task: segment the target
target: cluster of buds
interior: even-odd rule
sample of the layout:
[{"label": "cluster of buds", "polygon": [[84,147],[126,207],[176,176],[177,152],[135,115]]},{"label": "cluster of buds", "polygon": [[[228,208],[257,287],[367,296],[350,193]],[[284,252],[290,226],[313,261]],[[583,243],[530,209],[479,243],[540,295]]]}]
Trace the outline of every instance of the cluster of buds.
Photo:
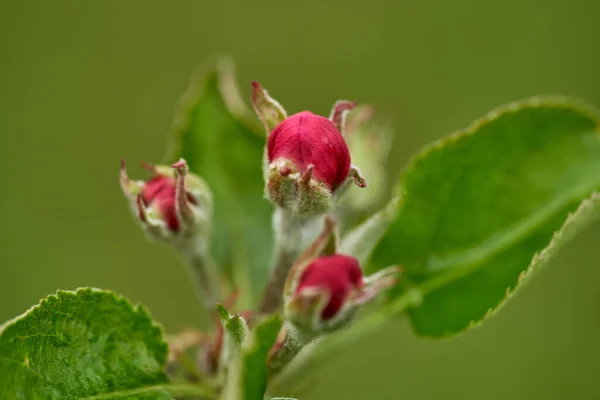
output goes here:
[{"label": "cluster of buds", "polygon": [[331,206],[333,201],[340,196],[352,181],[359,187],[366,187],[367,183],[357,168],[351,164],[351,156],[343,135],[345,122],[347,113],[355,107],[355,103],[347,101],[338,101],[334,106],[329,118],[321,116],[305,111],[289,116],[279,103],[270,97],[258,82],[253,82],[252,102],[255,110],[265,127],[268,137],[264,170],[266,182],[265,193],[267,198],[278,207],[290,210],[301,216],[309,216],[325,213]]},{"label": "cluster of buds", "polygon": [[[290,116],[257,82],[253,82],[252,103],[267,132],[267,143],[264,156],[265,195],[277,208],[275,221],[276,239],[280,244],[282,264],[275,267],[272,283],[277,296],[264,295],[268,307],[261,307],[260,312],[271,312],[279,309],[283,302],[283,312],[286,322],[269,354],[271,372],[287,363],[301,347],[318,336],[339,329],[350,321],[360,307],[396,283],[398,270],[395,266],[384,269],[371,276],[364,276],[359,261],[354,257],[339,252],[334,220],[326,215],[324,229],[312,244],[297,258],[304,245],[305,237],[313,237],[310,223],[320,221],[313,216],[326,214],[351,184],[364,188],[367,184],[357,167],[352,165],[350,152],[344,134],[357,131],[361,121],[370,119],[370,114],[362,112],[355,120],[346,121],[349,112],[355,108],[355,102],[337,101],[328,118],[304,111]],[[145,181],[129,180],[123,160],[120,175],[121,186],[135,215],[150,238],[172,244],[188,255],[206,294],[205,303],[210,307],[215,304],[205,267],[208,252],[205,243],[209,236],[212,208],[212,196],[206,183],[199,177],[190,172],[184,159],[170,166],[142,164],[153,176]],[[213,336],[194,334],[184,337],[182,349],[190,343],[204,343],[200,362],[205,372],[222,380],[235,350],[248,334],[249,325],[257,315],[252,310],[230,316],[225,307],[218,305],[219,323]],[[177,359],[183,351],[175,351],[172,358]]]},{"label": "cluster of buds", "polygon": [[182,159],[171,166],[141,164],[154,175],[148,181],[136,181],[128,179],[124,159],[121,163],[120,180],[122,189],[128,200],[135,215],[150,238],[165,241],[175,242],[193,237],[199,232],[205,232],[210,225],[210,220],[212,205],[212,196],[205,182],[199,176],[189,172],[186,161]]},{"label": "cluster of buds", "polygon": [[332,219],[326,218],[325,229],[309,249],[303,254],[292,268],[284,290],[285,301],[284,312],[286,319],[295,325],[297,329],[310,334],[317,334],[329,332],[337,329],[348,322],[353,316],[358,308],[376,297],[379,293],[395,284],[398,271],[397,267],[390,267],[382,270],[368,277],[363,275],[362,270],[357,259],[347,255],[337,253],[335,241],[334,225]]}]

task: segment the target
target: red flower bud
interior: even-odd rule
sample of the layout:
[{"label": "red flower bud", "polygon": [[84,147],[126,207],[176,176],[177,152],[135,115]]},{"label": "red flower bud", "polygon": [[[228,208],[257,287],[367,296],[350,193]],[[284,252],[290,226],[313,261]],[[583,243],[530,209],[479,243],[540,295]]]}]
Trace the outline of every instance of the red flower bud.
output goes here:
[{"label": "red flower bud", "polygon": [[328,320],[334,317],[342,307],[344,303],[355,290],[360,290],[363,286],[363,278],[361,269],[358,262],[355,258],[345,255],[337,254],[335,255],[322,257],[315,260],[305,268],[300,277],[295,291],[295,295],[302,296],[302,292],[308,289],[324,290],[329,296],[327,304],[321,313],[322,320]]},{"label": "red flower bud", "polygon": [[325,117],[316,115],[308,111],[304,111],[290,116],[277,125],[269,135],[267,156],[270,163],[281,158],[290,161],[300,173],[306,172],[310,165],[314,165],[313,177],[324,184],[330,190],[334,190],[344,182],[349,175],[350,167],[350,153],[343,137],[332,121]]},{"label": "red flower bud", "polygon": [[[141,194],[145,207],[155,207],[160,213],[168,228],[174,232],[178,232],[180,228],[180,223],[177,215],[176,206],[176,183],[174,178],[164,175],[156,175],[145,183]],[[190,193],[186,191],[186,195],[187,201],[194,205],[198,203]]]},{"label": "red flower bud", "polygon": [[174,237],[183,232],[190,233],[202,224],[210,210],[211,197],[208,189],[201,179],[193,174],[189,173],[187,165],[183,159],[169,167],[143,164],[146,169],[153,173],[153,177],[146,181],[130,181],[126,173],[124,161],[122,161],[120,178],[123,191],[130,201],[137,216],[150,235],[155,238]]}]

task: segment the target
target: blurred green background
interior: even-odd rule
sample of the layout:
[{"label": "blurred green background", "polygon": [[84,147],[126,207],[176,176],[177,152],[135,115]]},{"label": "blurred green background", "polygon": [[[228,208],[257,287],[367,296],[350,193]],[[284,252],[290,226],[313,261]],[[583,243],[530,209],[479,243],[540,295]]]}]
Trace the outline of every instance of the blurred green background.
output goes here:
[{"label": "blurred green background", "polygon": [[[2,179],[0,194],[0,321],[13,317],[56,289],[92,286],[113,289],[147,305],[155,318],[171,330],[204,323],[180,262],[168,248],[148,243],[131,217],[117,181],[119,159],[161,161],[176,102],[196,66],[213,53],[229,52],[237,59],[239,83],[248,97],[251,78],[261,81],[290,112],[308,108],[326,114],[335,99],[348,98],[377,105],[394,117],[398,144],[393,158],[399,169],[423,144],[463,126],[497,105],[534,94],[559,93],[581,97],[600,107],[600,4],[599,0],[411,1],[203,1],[54,1],[0,1],[0,116]],[[331,360],[305,399],[600,399],[599,387],[600,271],[600,225],[584,232],[496,316],[478,328],[451,340],[435,341],[415,338],[406,322],[401,319]],[[141,169],[133,167],[130,173],[141,177]]]}]

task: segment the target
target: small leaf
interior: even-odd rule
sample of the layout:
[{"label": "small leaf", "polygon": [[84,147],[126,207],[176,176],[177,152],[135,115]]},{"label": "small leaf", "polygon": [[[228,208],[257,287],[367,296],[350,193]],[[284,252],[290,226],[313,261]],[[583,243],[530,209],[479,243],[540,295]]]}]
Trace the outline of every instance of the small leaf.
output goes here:
[{"label": "small leaf", "polygon": [[233,346],[239,348],[246,337],[248,332],[248,327],[246,322],[241,315],[232,315],[221,305],[217,303],[217,309],[220,316],[222,326],[224,328],[228,338],[231,340]]},{"label": "small leaf", "polygon": [[226,320],[230,319],[230,315],[226,308],[222,305],[220,304],[216,304],[216,308],[218,313],[221,320],[221,321]]},{"label": "small leaf", "polygon": [[[173,162],[182,157],[187,161],[191,171],[201,176],[208,182],[214,198],[214,231],[212,243],[217,264],[226,270],[231,279],[236,280],[237,286],[248,284],[248,279],[257,284],[264,281],[272,248],[271,216],[273,207],[263,198],[264,188],[262,167],[265,139],[261,126],[241,98],[234,77],[232,60],[221,57],[209,62],[195,75],[189,88],[180,101],[180,110],[176,118],[172,138],[172,143],[167,162]],[[249,290],[241,290],[242,296],[250,295]],[[243,274],[252,274],[252,277],[242,277]]]},{"label": "small leaf", "polygon": [[424,294],[423,303],[409,312],[413,326],[420,335],[438,337],[456,333],[478,322],[501,304],[516,287],[529,266],[539,264],[537,254],[547,247],[555,232],[560,230],[566,218],[589,195],[600,188],[600,137],[597,113],[588,106],[562,98],[534,98],[497,109],[471,126],[433,144],[414,158],[401,179],[402,198],[398,216],[374,253],[374,265],[382,267],[392,264],[402,264],[405,269],[405,288],[412,286]]},{"label": "small leaf", "polygon": [[282,325],[282,319],[277,315],[272,315],[255,325],[255,326],[242,346],[240,358],[231,368],[230,373],[224,393],[223,399],[234,400],[262,400],[266,390],[267,380],[266,360],[269,352],[276,340]]},{"label": "small leaf", "polygon": [[22,315],[0,326],[0,399],[116,399],[125,398],[148,399],[172,399],[172,395],[194,395],[203,397],[210,392],[199,386],[184,384],[168,384],[164,371],[167,354],[167,346],[162,337],[161,328],[153,322],[147,311],[141,306],[134,306],[127,300],[110,292],[88,288],[75,291],[60,291],[48,297]]}]

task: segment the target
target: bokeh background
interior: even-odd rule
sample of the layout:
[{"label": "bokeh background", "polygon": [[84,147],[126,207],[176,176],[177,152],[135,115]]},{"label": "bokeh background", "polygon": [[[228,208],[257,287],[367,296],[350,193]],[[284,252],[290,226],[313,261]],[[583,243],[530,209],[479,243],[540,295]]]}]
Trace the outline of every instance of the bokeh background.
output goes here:
[{"label": "bokeh background", "polygon": [[[239,81],[247,97],[251,78],[261,81],[291,112],[307,108],[326,114],[334,99],[349,98],[377,105],[393,117],[398,133],[393,158],[399,169],[422,145],[470,122],[498,104],[535,94],[560,93],[580,97],[600,107],[600,4],[599,0],[409,1],[353,0],[255,1],[4,1],[0,1],[0,159],[2,174],[0,186],[0,321],[13,317],[56,289],[89,286],[113,289],[147,305],[155,318],[171,331],[205,322],[206,316],[198,311],[183,268],[169,248],[147,242],[131,217],[117,183],[119,159],[158,161],[163,157],[166,134],[171,125],[174,106],[195,67],[212,54],[228,52],[237,60]],[[312,390],[300,399],[599,399],[600,311],[600,225],[584,232],[496,316],[478,328],[451,340],[434,341],[415,338],[406,322],[401,319],[329,361]]]}]

